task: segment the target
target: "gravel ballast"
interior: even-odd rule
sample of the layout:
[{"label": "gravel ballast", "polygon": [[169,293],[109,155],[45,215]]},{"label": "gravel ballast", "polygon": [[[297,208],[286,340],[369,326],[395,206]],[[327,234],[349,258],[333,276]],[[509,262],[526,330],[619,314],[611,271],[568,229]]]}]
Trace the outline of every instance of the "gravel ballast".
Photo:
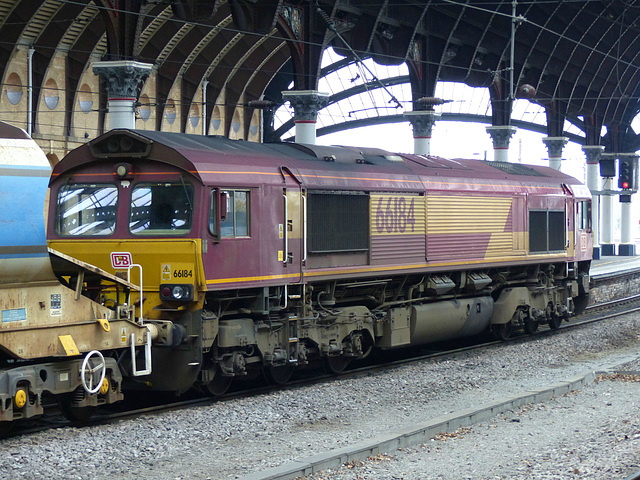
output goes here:
[{"label": "gravel ballast", "polygon": [[[294,388],[258,396],[125,420],[110,425],[57,429],[0,441],[0,478],[139,479],[234,479],[415,425],[429,419],[478,406],[525,391],[550,385],[565,379],[613,367],[640,372],[639,318],[633,314],[528,342],[504,345],[484,351],[460,354],[453,358],[406,365],[373,375],[351,379],[342,378],[319,385]],[[439,479],[566,478],[621,479],[640,469],[640,383],[608,376],[577,391],[501,414],[490,420],[442,434],[420,445],[388,452],[308,476],[307,480],[334,479]]]}]

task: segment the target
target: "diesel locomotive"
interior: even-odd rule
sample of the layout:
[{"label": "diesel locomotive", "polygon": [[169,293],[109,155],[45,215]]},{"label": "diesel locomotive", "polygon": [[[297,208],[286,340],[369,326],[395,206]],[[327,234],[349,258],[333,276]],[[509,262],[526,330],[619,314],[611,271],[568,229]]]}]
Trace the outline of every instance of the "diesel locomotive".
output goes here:
[{"label": "diesel locomotive", "polygon": [[[392,153],[372,148],[334,147],[286,143],[260,144],[210,136],[118,129],[97,138],[69,153],[52,171],[48,229],[48,247],[137,284],[129,300],[140,312],[141,323],[158,333],[151,348],[152,373],[122,380],[132,388],[183,392],[195,386],[216,395],[225,392],[234,378],[250,379],[261,373],[275,383],[285,383],[296,369],[321,365],[337,373],[375,349],[396,349],[484,333],[490,330],[505,340],[515,328],[533,333],[541,323],[557,329],[562,321],[584,309],[588,300],[592,241],[590,192],[574,178],[545,167]],[[84,285],[93,301],[112,307],[128,306],[117,287],[85,276]],[[74,275],[63,267],[55,272],[63,282]],[[140,348],[129,361],[144,363]]]},{"label": "diesel locomotive", "polygon": [[[116,361],[116,355],[137,350],[151,352],[152,335],[148,327],[136,321],[131,307],[122,306],[116,310],[84,296],[84,277],[97,279],[106,285],[117,286],[123,296],[127,296],[133,284],[58,252],[49,251],[46,242],[44,208],[51,168],[48,159],[35,142],[22,130],[0,121],[0,432],[7,432],[15,422],[43,415],[45,406],[58,401],[67,416],[74,419],[86,418],[97,406],[122,400],[122,367]],[[62,285],[53,271],[52,262],[70,274]],[[145,374],[150,363],[127,370],[127,375]]]}]

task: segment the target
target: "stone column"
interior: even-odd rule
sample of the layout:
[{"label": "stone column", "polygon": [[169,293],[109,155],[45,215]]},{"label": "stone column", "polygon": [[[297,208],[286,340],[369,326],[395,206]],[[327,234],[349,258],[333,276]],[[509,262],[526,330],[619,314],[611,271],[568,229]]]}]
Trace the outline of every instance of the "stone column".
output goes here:
[{"label": "stone column", "polygon": [[599,191],[600,187],[599,162],[601,154],[604,150],[603,146],[593,145],[595,146],[583,146],[582,148],[587,160],[587,185],[592,193],[592,216],[593,246],[593,259],[596,260],[600,258],[601,254],[600,243],[600,217],[599,213],[600,201],[600,197],[595,192]]},{"label": "stone column", "polygon": [[295,142],[305,144],[316,144],[316,124],[318,111],[326,106],[329,101],[329,94],[316,91],[309,90],[307,91],[286,91],[282,92],[284,101],[289,101],[294,110],[295,136]]},{"label": "stone column", "polygon": [[[632,194],[630,191],[629,193],[620,195],[621,211],[621,242],[618,248],[618,256],[635,256],[635,242],[633,237],[633,233],[636,224],[633,220],[632,209]],[[620,157],[632,158],[634,162],[637,162],[638,156],[634,154],[620,154]]]},{"label": "stone column", "polygon": [[140,84],[150,76],[153,65],[134,61],[105,61],[92,64],[94,74],[99,75],[105,82],[108,98],[109,129],[124,128],[135,129],[135,104],[140,92]]},{"label": "stone column", "polygon": [[568,143],[569,139],[568,137],[547,137],[542,139],[548,151],[549,159],[549,166],[555,170],[560,171],[561,167],[562,155],[564,146]]},{"label": "stone column", "polygon": [[431,155],[430,141],[432,136],[432,130],[433,126],[440,116],[440,114],[430,110],[421,110],[419,111],[404,112],[404,117],[408,119],[411,123],[413,128],[414,148],[414,154],[419,155]]},{"label": "stone column", "polygon": [[508,154],[510,140],[517,130],[517,128],[512,126],[507,125],[505,126],[494,126],[486,127],[486,131],[492,137],[494,152],[494,161],[507,162],[509,161]]}]

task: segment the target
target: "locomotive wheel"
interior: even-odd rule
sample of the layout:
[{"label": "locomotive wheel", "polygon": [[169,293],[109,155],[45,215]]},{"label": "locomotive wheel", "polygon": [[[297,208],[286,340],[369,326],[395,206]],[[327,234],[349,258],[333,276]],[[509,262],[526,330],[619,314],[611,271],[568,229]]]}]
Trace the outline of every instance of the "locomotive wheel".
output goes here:
[{"label": "locomotive wheel", "polygon": [[272,384],[277,385],[284,385],[288,382],[294,372],[295,366],[286,364],[288,365],[274,366],[267,366],[263,367],[263,373],[267,381]]},{"label": "locomotive wheel", "polygon": [[230,376],[224,376],[219,369],[217,369],[213,379],[205,385],[207,392],[214,397],[222,396],[227,392],[232,382],[234,377]]},{"label": "locomotive wheel", "polygon": [[563,320],[563,317],[553,313],[550,318],[549,321],[549,327],[554,330],[559,329]]},{"label": "locomotive wheel", "polygon": [[496,324],[491,327],[493,333],[499,340],[506,341],[511,337],[513,326],[511,321],[503,324]]},{"label": "locomotive wheel", "polygon": [[351,362],[351,358],[336,355],[334,356],[330,356],[324,357],[324,366],[327,372],[334,374],[339,374],[343,372]]},{"label": "locomotive wheel", "polygon": [[538,329],[539,325],[539,321],[528,318],[524,320],[524,330],[527,334],[531,334],[535,333]]}]

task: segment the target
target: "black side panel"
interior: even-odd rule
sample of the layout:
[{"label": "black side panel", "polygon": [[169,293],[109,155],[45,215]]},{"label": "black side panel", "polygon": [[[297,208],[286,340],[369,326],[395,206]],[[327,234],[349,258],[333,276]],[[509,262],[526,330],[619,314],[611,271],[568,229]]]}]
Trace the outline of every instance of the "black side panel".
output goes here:
[{"label": "black side panel", "polygon": [[564,211],[549,211],[549,218],[548,227],[549,235],[549,251],[560,251],[564,250],[566,241],[565,236],[566,232],[565,225],[565,216]]},{"label": "black side panel", "polygon": [[308,232],[309,242],[308,249],[310,253],[344,252],[367,251],[369,247],[369,195],[360,194],[316,193],[308,192]]},{"label": "black side panel", "polygon": [[547,252],[547,211],[531,211],[529,214],[529,249],[531,253],[540,252]]},{"label": "black side panel", "polygon": [[563,251],[566,243],[565,215],[565,211],[529,211],[529,251],[532,253],[541,253]]}]

